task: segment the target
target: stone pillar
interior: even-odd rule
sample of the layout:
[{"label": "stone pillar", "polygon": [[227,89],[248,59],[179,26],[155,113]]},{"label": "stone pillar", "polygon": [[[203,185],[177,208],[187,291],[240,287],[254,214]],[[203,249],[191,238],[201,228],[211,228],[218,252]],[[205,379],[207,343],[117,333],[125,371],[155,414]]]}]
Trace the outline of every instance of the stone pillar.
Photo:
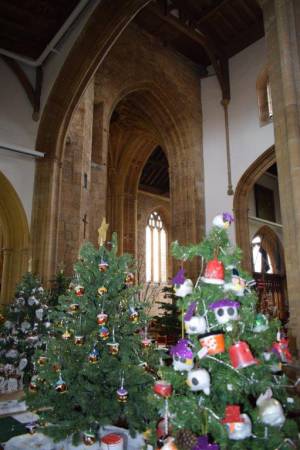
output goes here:
[{"label": "stone pillar", "polygon": [[28,256],[29,250],[28,248],[20,249],[5,248],[2,250],[3,258],[3,267],[1,285],[0,304],[2,305],[11,303],[12,298],[13,298],[16,286],[21,280],[22,275],[27,271],[28,267]]},{"label": "stone pillar", "polygon": [[74,263],[78,256],[79,249],[84,241],[89,239],[89,198],[91,183],[91,163],[92,141],[93,110],[94,94],[94,84],[90,83],[74,113],[68,130],[62,168],[59,220],[58,247],[57,250],[57,264],[64,264],[65,269],[68,274],[72,273]]},{"label": "stone pillar", "polygon": [[107,192],[107,164],[108,142],[108,134],[104,112],[103,103],[94,105],[93,122],[92,156],[91,169],[90,201],[89,202],[89,233],[90,241],[97,245],[98,237],[97,231],[103,218],[107,216],[106,206]]},{"label": "stone pillar", "polygon": [[276,157],[278,168],[279,187],[284,235],[284,244],[286,259],[286,266],[290,319],[289,325],[291,334],[296,337],[298,351],[300,347],[300,278],[299,274],[300,262],[300,112],[300,67],[299,62],[300,38],[300,0],[261,0],[261,5],[263,9],[266,39],[269,74],[273,103]]}]

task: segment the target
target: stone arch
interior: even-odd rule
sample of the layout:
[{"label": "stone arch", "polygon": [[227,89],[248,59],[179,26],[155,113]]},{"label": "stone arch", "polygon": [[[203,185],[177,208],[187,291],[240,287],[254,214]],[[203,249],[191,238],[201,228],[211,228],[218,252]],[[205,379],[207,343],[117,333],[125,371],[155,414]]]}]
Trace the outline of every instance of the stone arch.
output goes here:
[{"label": "stone arch", "polygon": [[283,246],[281,241],[279,237],[274,230],[272,230],[268,225],[264,225],[258,229],[252,237],[252,240],[256,236],[260,236],[264,245],[264,248],[268,254],[270,258],[272,266],[274,270],[274,273],[285,275],[284,252]]},{"label": "stone arch", "polygon": [[0,305],[9,303],[13,295],[17,283],[19,282],[22,275],[26,270],[28,266],[29,248],[30,240],[28,223],[24,209],[17,193],[7,178],[0,171],[0,216],[1,228],[3,232],[3,268],[1,280]]},{"label": "stone arch", "polygon": [[[32,234],[40,237],[32,242],[33,268],[38,271],[44,279],[49,280],[55,271],[56,257],[58,242],[58,222],[60,202],[61,161],[68,127],[73,112],[88,84],[97,69],[111,48],[127,26],[134,18],[151,0],[116,0],[112,2],[108,0],[102,0],[96,8],[70,51],[62,68],[52,88],[42,115],[36,143],[36,148],[46,152],[45,159],[37,161],[32,218]],[[84,60],[81,55],[85,55]]]},{"label": "stone arch", "polygon": [[[159,145],[164,149],[169,165],[169,170],[171,194],[171,230],[170,235],[174,239],[178,239],[181,243],[194,242],[200,239],[203,232],[204,220],[204,206],[202,202],[201,180],[203,176],[202,165],[201,139],[196,144],[198,136],[194,136],[187,118],[181,109],[181,118],[175,104],[175,99],[171,99],[155,82],[143,81],[119,90],[116,101],[112,102],[110,111],[107,117],[111,119],[115,111],[127,101],[132,101],[133,107],[128,109],[135,111],[133,127],[139,122],[137,125],[148,129],[142,136],[138,133],[122,147],[122,154],[118,162],[118,167],[113,168],[115,190],[119,211],[117,220],[112,220],[119,228],[118,233],[125,236],[124,250],[134,253],[136,246],[135,224],[132,223],[132,218],[136,216],[136,206],[138,182],[144,165],[155,147]],[[188,270],[192,277],[197,275],[197,263],[193,263]],[[111,130],[112,126],[108,123],[107,127]],[[113,146],[109,146],[111,152]],[[108,160],[112,161],[112,155]],[[182,215],[177,213],[183,211]]]},{"label": "stone arch", "polygon": [[233,207],[235,218],[235,228],[237,245],[242,249],[243,253],[242,264],[245,270],[252,271],[252,263],[249,233],[248,210],[248,205],[249,195],[256,181],[264,174],[266,170],[276,162],[275,147],[272,146],[256,159],[244,173],[237,184],[234,197]]}]

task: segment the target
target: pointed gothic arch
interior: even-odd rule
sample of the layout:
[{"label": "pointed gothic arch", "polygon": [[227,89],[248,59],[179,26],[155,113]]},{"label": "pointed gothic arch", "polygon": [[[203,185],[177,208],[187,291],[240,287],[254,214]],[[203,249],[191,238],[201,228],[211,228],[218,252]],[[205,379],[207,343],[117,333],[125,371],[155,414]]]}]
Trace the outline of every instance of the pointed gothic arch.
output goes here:
[{"label": "pointed gothic arch", "polygon": [[28,223],[24,209],[17,193],[7,178],[0,171],[0,220],[3,237],[3,247],[1,250],[3,258],[3,266],[1,278],[0,305],[9,303],[13,295],[15,288],[21,277],[28,267],[29,249],[30,240]]},{"label": "pointed gothic arch", "polygon": [[62,173],[62,160],[67,130],[74,110],[92,77],[108,53],[124,30],[134,18],[151,0],[116,0],[112,2],[108,0],[102,0],[96,8],[69,53],[61,69],[48,98],[41,119],[36,143],[36,147],[46,153],[42,161],[37,161],[34,191],[31,234],[40,237],[32,242],[33,270],[38,271],[44,280],[49,280],[55,271],[58,242],[58,226],[60,202],[60,188]]},{"label": "pointed gothic arch", "polygon": [[270,167],[276,162],[275,147],[272,146],[256,159],[245,172],[240,179],[236,188],[234,198],[233,207],[235,218],[235,228],[237,245],[243,250],[243,257],[242,264],[245,270],[252,271],[252,261],[249,231],[248,208],[249,195],[255,183],[266,171]]}]

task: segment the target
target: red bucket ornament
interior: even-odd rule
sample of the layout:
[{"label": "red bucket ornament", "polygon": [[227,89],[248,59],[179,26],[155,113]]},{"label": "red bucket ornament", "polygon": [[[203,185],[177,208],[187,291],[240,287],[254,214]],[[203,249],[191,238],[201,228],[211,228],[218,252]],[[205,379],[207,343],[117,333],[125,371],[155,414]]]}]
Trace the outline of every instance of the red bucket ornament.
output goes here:
[{"label": "red bucket ornament", "polygon": [[173,389],[172,384],[164,380],[159,380],[157,381],[156,381],[153,387],[153,391],[157,394],[165,398],[171,397]]},{"label": "red bucket ornament", "polygon": [[252,354],[250,349],[247,343],[243,341],[238,341],[237,343],[232,345],[229,349],[229,354],[232,366],[237,369],[243,368],[247,367],[251,365],[257,364],[257,361]]},{"label": "red bucket ornament", "polygon": [[224,267],[223,263],[216,258],[212,260],[208,261],[205,269],[204,276],[200,278],[206,283],[211,284],[220,285],[224,284]]},{"label": "red bucket ornament", "polygon": [[111,449],[118,450],[123,450],[124,446],[124,440],[122,436],[114,433],[110,433],[103,437],[102,437],[100,441],[102,450],[113,450]]},{"label": "red bucket ornament", "polygon": [[225,352],[225,343],[224,334],[222,333],[211,333],[201,338],[200,337],[199,341],[202,347],[207,349],[207,354],[210,355],[214,355]]}]

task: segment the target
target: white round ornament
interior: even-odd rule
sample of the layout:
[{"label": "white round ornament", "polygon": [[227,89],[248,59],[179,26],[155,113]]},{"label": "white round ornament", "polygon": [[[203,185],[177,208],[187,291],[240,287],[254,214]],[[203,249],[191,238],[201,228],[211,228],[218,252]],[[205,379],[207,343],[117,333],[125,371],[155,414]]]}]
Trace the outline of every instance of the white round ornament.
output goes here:
[{"label": "white round ornament", "polygon": [[196,334],[204,334],[206,331],[207,324],[205,318],[201,316],[194,316],[189,320],[185,321],[185,329],[187,333],[191,335]]},{"label": "white round ornament", "polygon": [[21,330],[24,332],[30,329],[31,328],[31,324],[27,321],[23,321],[21,324]]},{"label": "white round ornament", "polygon": [[19,369],[21,371],[23,371],[26,367],[28,363],[28,362],[27,358],[21,358],[19,362],[18,370]]},{"label": "white round ornament", "polygon": [[19,354],[18,350],[14,349],[11,349],[7,352],[6,352],[5,356],[6,358],[15,359],[19,356]]},{"label": "white round ornament", "polygon": [[262,402],[262,403],[259,407],[259,415],[262,422],[266,425],[277,427],[279,427],[283,425],[285,421],[285,417],[284,414],[283,409],[279,401],[273,398],[272,398]]},{"label": "white round ornament", "polygon": [[44,311],[43,308],[40,308],[36,310],[35,313],[37,319],[41,321],[43,320]]},{"label": "white round ornament", "polygon": [[277,427],[281,427],[285,421],[285,418],[282,406],[279,401],[271,397],[273,394],[271,389],[269,387],[265,393],[260,395],[256,402],[259,409],[260,420],[266,425]]},{"label": "white round ornament", "polygon": [[210,393],[210,376],[207,370],[205,369],[194,369],[189,372],[187,378],[187,383],[191,390],[192,391],[202,391],[207,395],[211,394]]},{"label": "white round ornament", "polygon": [[9,330],[13,328],[13,323],[11,321],[7,320],[6,322],[5,320],[4,327]]}]

